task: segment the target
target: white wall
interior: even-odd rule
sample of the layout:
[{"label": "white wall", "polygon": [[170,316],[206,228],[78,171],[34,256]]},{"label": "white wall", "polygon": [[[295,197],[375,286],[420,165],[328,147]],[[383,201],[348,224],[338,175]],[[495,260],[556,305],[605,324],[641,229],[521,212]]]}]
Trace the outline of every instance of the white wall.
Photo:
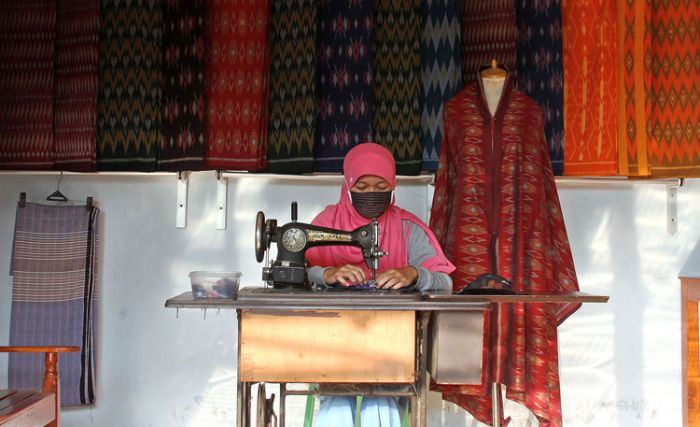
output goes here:
[{"label": "white wall", "polygon": [[[228,191],[228,229],[215,230],[216,183],[213,173],[198,173],[191,175],[187,229],[175,229],[175,176],[65,175],[60,188],[70,198],[80,200],[91,194],[102,211],[102,291],[99,318],[98,402],[94,408],[63,410],[64,426],[232,426],[235,421],[235,391],[236,319],[232,310],[213,311],[185,310],[164,309],[164,300],[189,289],[188,272],[194,270],[242,270],[244,284],[260,284],[261,264],[255,263],[253,245],[254,215],[259,210],[283,223],[289,219],[289,201],[299,200],[299,220],[308,221],[325,205],[338,200],[338,182],[294,182],[255,178],[231,178]],[[558,186],[582,291],[611,296],[608,305],[587,304],[560,328],[560,365],[565,426],[630,426],[681,425],[680,295],[677,274],[700,234],[700,180],[689,180],[679,191],[679,232],[675,235],[666,234],[664,185],[626,183],[612,186]],[[8,343],[11,288],[8,272],[16,201],[21,190],[27,192],[30,201],[41,200],[56,188],[57,175],[0,175],[0,270],[0,343]],[[429,425],[476,425],[450,405],[443,405],[432,395]],[[416,184],[397,192],[398,204],[425,218],[429,190]],[[516,427],[534,424],[527,415],[509,406]],[[6,384],[6,356],[0,356],[0,389]],[[302,411],[292,407],[288,425],[297,425]]]},{"label": "white wall", "polygon": [[602,426],[682,426],[680,291],[678,274],[700,235],[700,180],[686,180],[686,185],[678,191],[678,232],[673,236],[666,232],[666,188],[639,184],[586,191],[560,191],[562,202],[578,275],[582,290],[590,293],[610,295],[610,302],[605,305],[587,304],[560,329],[560,345],[564,420],[567,426],[589,425]]}]

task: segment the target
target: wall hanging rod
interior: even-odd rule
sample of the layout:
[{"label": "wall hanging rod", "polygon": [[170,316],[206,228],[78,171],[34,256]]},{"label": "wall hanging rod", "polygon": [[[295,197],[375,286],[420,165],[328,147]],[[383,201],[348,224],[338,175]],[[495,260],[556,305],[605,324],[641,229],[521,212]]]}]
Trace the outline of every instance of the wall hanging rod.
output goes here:
[{"label": "wall hanging rod", "polygon": [[[596,185],[607,184],[614,185],[645,184],[664,185],[677,188],[684,186],[684,178],[635,178],[608,176],[599,177],[595,176],[555,176],[555,182],[560,185]],[[340,173],[319,173],[300,175],[294,175],[263,173],[252,173],[241,171],[232,171],[219,170],[215,171],[198,171],[192,173],[215,173],[217,178],[255,178],[286,181],[316,181],[341,182],[343,178]],[[134,172],[112,171],[86,172],[74,172],[64,171],[63,175],[80,176],[135,176],[140,177],[179,176],[179,172]],[[434,174],[424,174],[413,176],[397,176],[398,182],[420,184],[434,184]],[[20,170],[14,171],[6,170],[0,171],[0,175],[59,175],[62,171],[30,171]]]},{"label": "wall hanging rod", "polygon": [[0,175],[28,175],[43,176],[60,175],[61,173],[65,176],[83,176],[87,177],[92,176],[136,176],[140,177],[151,176],[174,176],[178,175],[178,172],[168,172],[160,171],[156,172],[116,171],[81,172],[63,171],[51,171],[47,170],[43,171],[17,170],[19,171],[9,170],[0,171]]},{"label": "wall hanging rod", "polygon": [[664,185],[668,187],[682,187],[684,183],[684,178],[667,178],[639,179],[635,178],[631,179],[626,177],[580,177],[559,176],[555,177],[555,182],[559,185],[628,185],[645,184]]}]

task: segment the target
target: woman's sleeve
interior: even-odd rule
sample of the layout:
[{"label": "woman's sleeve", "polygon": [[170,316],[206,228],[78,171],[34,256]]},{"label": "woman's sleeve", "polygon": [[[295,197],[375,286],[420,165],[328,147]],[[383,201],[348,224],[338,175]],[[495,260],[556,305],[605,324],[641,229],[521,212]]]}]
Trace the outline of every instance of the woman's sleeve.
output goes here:
[{"label": "woman's sleeve", "polygon": [[310,266],[307,271],[307,275],[309,282],[310,282],[316,285],[326,285],[326,284],[323,278],[323,274],[328,267],[314,266]]},{"label": "woman's sleeve", "polygon": [[416,289],[420,291],[435,290],[452,290],[452,279],[447,273],[441,272],[434,272],[422,266],[424,262],[432,257],[436,256],[437,252],[431,243],[425,231],[417,224],[409,221],[408,256],[408,263],[419,271],[419,276],[416,283]]}]

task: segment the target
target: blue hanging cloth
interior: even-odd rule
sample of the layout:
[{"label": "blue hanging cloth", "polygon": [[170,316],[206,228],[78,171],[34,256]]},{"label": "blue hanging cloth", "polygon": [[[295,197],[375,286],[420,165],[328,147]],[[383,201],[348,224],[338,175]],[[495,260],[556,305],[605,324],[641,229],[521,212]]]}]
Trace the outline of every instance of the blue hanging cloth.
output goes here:
[{"label": "blue hanging cloth", "polygon": [[563,175],[564,135],[563,61],[561,0],[554,0],[550,2],[518,2],[516,14],[518,29],[517,55],[518,81],[519,88],[543,108],[545,117],[545,134],[548,144],[553,171],[555,175]]},{"label": "blue hanging cloth", "polygon": [[319,51],[318,82],[319,112],[317,130],[317,142],[314,149],[315,161],[315,169],[324,172],[342,172],[343,159],[348,150],[360,143],[373,140],[372,119],[374,114],[372,82],[371,40],[374,28],[374,6],[371,0],[331,0],[321,3],[319,14]]},{"label": "blue hanging cloth", "polygon": [[460,18],[458,9],[457,0],[423,0],[422,4],[423,26],[421,48],[421,76],[423,88],[423,102],[421,108],[421,141],[423,149],[422,170],[433,171],[437,170],[439,151],[444,126],[442,118],[443,104],[458,92],[462,85],[461,72]]}]

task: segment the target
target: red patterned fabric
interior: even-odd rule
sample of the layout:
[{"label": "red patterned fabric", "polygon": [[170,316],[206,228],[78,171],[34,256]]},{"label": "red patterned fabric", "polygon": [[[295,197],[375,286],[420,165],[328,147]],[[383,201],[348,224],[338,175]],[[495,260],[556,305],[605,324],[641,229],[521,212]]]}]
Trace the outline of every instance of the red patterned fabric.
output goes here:
[{"label": "red patterned fabric", "polygon": [[616,23],[615,0],[571,0],[562,2],[563,27],[564,97],[564,124],[565,136],[564,175],[613,175],[617,173],[617,119],[614,113],[617,102],[617,44],[614,36]]},{"label": "red patterned fabric", "polygon": [[206,67],[208,82],[205,98],[208,104],[205,135],[207,142],[205,157],[205,167],[211,169],[262,170],[267,164],[267,146],[266,141],[268,93],[268,49],[267,44],[269,9],[269,0],[222,0],[207,3],[206,20],[210,54]]},{"label": "red patterned fabric", "polygon": [[31,0],[23,1],[1,0],[0,5],[0,169],[53,169],[54,161],[53,115],[54,79],[54,54],[56,7],[55,1],[43,0]]},{"label": "red patterned fabric", "polygon": [[57,4],[55,70],[55,169],[86,172],[95,171],[96,157],[96,130],[98,69],[99,53],[98,35],[99,31],[99,10],[97,0],[59,0]]},{"label": "red patterned fabric", "polygon": [[[498,108],[493,118],[484,100],[480,82],[470,84],[446,104],[444,112],[445,125],[430,223],[447,256],[458,268],[452,275],[456,292],[483,273],[497,273],[511,281],[516,291],[523,293],[553,293],[579,290],[576,275],[555,185],[544,133],[543,111],[536,103],[514,87],[510,76],[506,81]],[[491,423],[490,383],[506,384],[508,398],[522,403],[538,417],[541,427],[562,425],[558,370],[557,326],[577,309],[579,305],[529,304],[504,304],[491,312],[485,334],[486,351],[483,384],[471,386],[436,386],[445,399],[459,404],[483,422]],[[492,271],[492,261],[498,271]]]},{"label": "red patterned fabric", "polygon": [[492,59],[512,70],[516,70],[517,44],[516,0],[463,0],[461,7],[462,78],[464,84],[476,80],[476,72],[481,66],[490,64]]}]

